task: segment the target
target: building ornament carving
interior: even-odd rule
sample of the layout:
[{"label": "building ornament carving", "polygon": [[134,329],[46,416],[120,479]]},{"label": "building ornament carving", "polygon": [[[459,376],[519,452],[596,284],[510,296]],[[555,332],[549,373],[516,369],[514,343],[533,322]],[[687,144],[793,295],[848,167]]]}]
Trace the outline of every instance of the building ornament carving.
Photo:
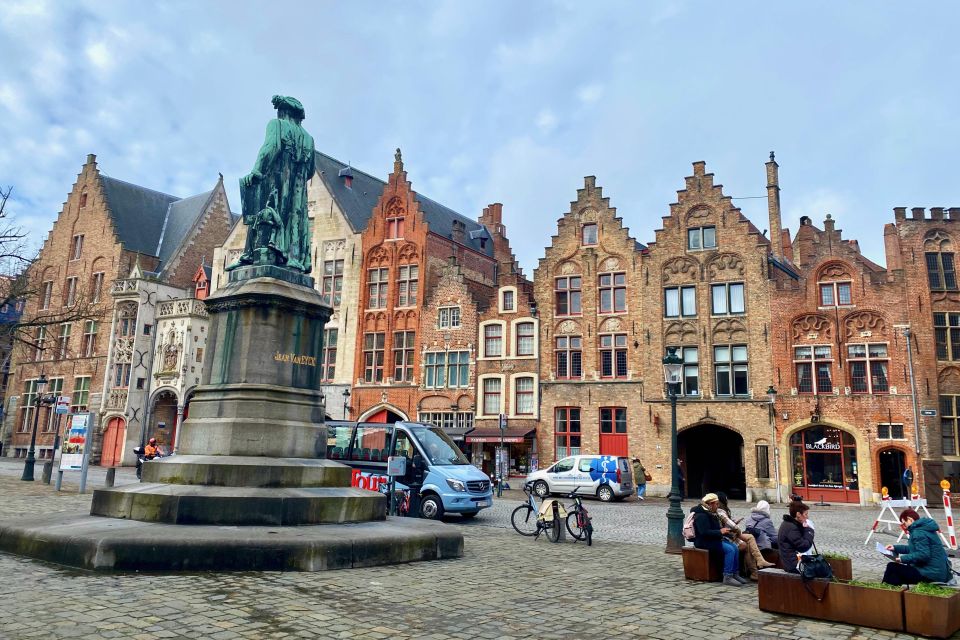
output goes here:
[{"label": "building ornament carving", "polygon": [[566,320],[561,322],[558,328],[557,332],[563,334],[579,333],[579,328],[576,322],[570,320]]},{"label": "building ornament carving", "polygon": [[846,338],[860,337],[860,333],[868,333],[872,336],[874,332],[886,332],[886,324],[883,318],[880,314],[870,311],[865,310],[852,313],[845,317],[844,322]]},{"label": "building ornament carving", "polygon": [[718,254],[708,262],[707,269],[708,279],[713,280],[720,280],[736,278],[742,278],[745,272],[743,260],[738,254],[726,252]]},{"label": "building ornament carving", "polygon": [[832,340],[832,327],[829,320],[824,316],[817,314],[806,314],[794,319],[792,324],[794,340],[799,340],[805,336],[809,336],[814,333],[818,338],[822,334],[823,338],[827,340]]},{"label": "building ornament carving", "polygon": [[674,283],[694,282],[699,280],[699,263],[694,259],[684,256],[678,256],[666,261],[663,265],[662,270],[662,281],[665,283]]}]

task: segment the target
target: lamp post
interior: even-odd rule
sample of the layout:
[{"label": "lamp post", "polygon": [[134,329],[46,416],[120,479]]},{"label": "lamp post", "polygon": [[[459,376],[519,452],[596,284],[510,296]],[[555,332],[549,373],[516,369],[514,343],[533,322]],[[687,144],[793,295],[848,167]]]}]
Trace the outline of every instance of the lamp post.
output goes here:
[{"label": "lamp post", "polygon": [[41,373],[39,378],[35,382],[35,391],[36,395],[34,403],[34,415],[31,439],[21,478],[22,481],[34,481],[35,453],[36,440],[39,412],[42,401],[42,393],[48,381],[45,375]]},{"label": "lamp post", "polygon": [[778,503],[782,502],[780,474],[779,445],[777,439],[775,422],[776,416],[775,407],[775,403],[777,392],[771,383],[767,391],[768,401],[768,411],[771,433],[773,450],[774,474],[776,486],[776,499]]},{"label": "lamp post", "polygon": [[349,389],[345,389],[342,394],[343,398],[343,419],[347,421],[349,417],[348,413],[350,408],[349,405],[349,399],[351,395]]},{"label": "lamp post", "polygon": [[668,523],[666,553],[680,554],[684,544],[682,532],[684,517],[681,504],[682,500],[679,485],[679,467],[677,433],[677,419],[676,408],[678,388],[681,380],[683,361],[677,354],[677,347],[668,347],[666,356],[662,359],[664,378],[670,400],[671,408],[671,486],[669,497],[669,507],[666,514]]}]

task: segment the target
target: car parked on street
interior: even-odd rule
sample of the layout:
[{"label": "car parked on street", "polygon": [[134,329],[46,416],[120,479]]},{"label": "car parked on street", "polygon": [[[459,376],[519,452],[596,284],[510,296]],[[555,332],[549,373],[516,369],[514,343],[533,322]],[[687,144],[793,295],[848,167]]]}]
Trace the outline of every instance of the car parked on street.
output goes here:
[{"label": "car parked on street", "polygon": [[634,493],[635,487],[630,460],[626,457],[595,455],[576,455],[561,459],[546,469],[536,471],[529,474],[526,481],[533,483],[533,490],[541,498],[554,494],[567,494],[580,487],[578,494],[585,496],[595,496],[602,501],[620,500]]}]

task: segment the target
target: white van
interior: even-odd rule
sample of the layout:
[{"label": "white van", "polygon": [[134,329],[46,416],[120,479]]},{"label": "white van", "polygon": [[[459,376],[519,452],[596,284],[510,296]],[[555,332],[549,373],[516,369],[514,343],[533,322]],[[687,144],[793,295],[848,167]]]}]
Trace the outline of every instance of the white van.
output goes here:
[{"label": "white van", "polygon": [[579,487],[578,493],[585,496],[594,495],[602,501],[620,500],[634,493],[635,489],[632,474],[632,467],[627,457],[596,455],[577,455],[562,459],[546,469],[537,471],[528,475],[526,481],[533,483],[533,490],[541,499],[551,494],[567,494]]}]

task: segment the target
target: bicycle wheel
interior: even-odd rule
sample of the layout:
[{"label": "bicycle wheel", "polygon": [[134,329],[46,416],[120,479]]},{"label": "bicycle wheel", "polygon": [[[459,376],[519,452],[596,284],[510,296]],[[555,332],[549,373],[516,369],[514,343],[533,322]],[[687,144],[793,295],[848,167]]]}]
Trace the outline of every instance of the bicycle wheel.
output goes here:
[{"label": "bicycle wheel", "polygon": [[563,526],[559,518],[555,517],[555,518],[544,523],[545,528],[544,532],[550,542],[555,543],[559,542],[560,538],[561,530]]},{"label": "bicycle wheel", "polygon": [[571,536],[577,540],[584,540],[586,537],[586,532],[580,526],[578,521],[579,511],[574,511],[569,513],[566,519],[566,527]]},{"label": "bicycle wheel", "polygon": [[520,534],[526,536],[533,536],[537,534],[537,515],[533,508],[528,504],[522,504],[513,511],[511,517],[511,523],[514,529]]}]

